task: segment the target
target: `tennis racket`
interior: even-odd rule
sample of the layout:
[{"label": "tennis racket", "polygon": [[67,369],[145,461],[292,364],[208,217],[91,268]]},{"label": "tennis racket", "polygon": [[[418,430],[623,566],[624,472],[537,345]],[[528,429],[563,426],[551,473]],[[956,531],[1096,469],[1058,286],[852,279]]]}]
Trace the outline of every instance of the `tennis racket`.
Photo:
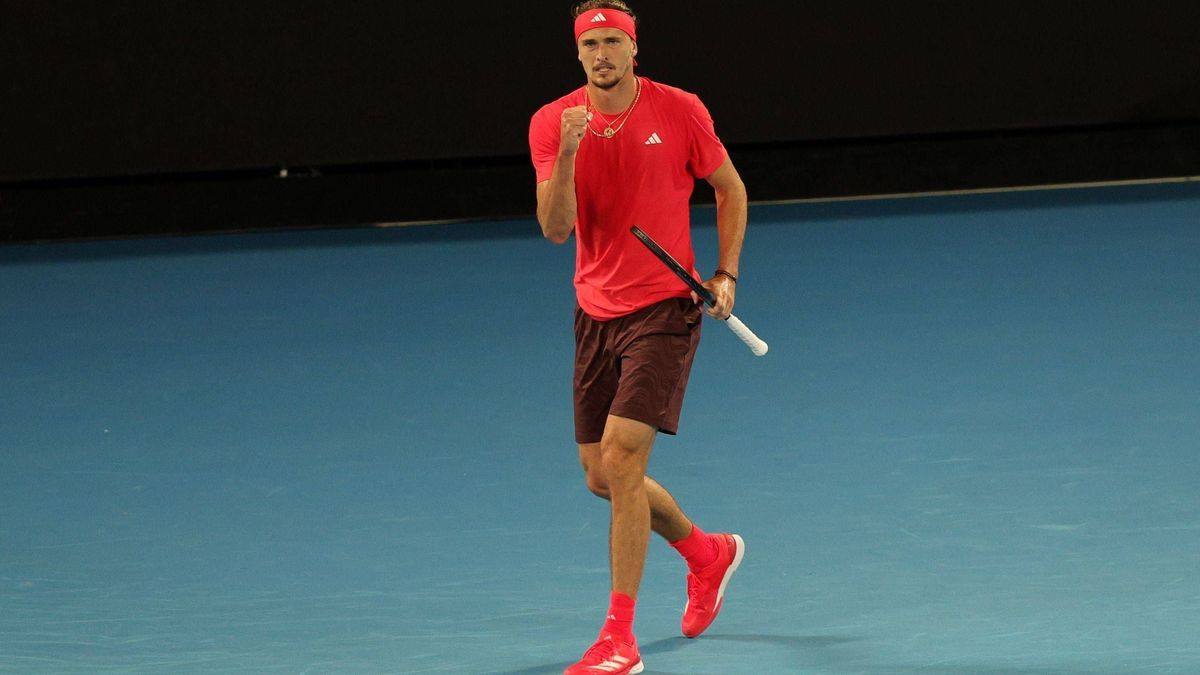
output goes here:
[{"label": "tennis racket", "polygon": [[[710,306],[715,305],[715,298],[711,292],[692,277],[690,273],[638,226],[633,225],[631,231],[651,252],[682,280],[706,303]],[[731,314],[724,321],[731,331],[746,344],[756,356],[761,356],[767,353],[768,345],[756,335],[735,316]]]}]

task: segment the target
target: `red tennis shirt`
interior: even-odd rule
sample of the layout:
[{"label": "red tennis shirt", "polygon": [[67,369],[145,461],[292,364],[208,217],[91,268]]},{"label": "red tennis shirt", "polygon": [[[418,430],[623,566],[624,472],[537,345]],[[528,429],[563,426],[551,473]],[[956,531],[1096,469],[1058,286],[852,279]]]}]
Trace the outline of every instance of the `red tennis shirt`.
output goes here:
[{"label": "red tennis shirt", "polygon": [[[630,232],[631,225],[638,225],[686,268],[694,272],[694,254],[691,242],[689,201],[696,179],[709,177],[726,159],[726,150],[717,135],[709,112],[696,95],[640,77],[641,93],[636,105],[617,134],[611,138],[585,134],[575,158],[575,183],[577,204],[575,289],[579,306],[593,318],[606,320],[622,316],[667,298],[689,296],[689,289]],[[586,86],[542,107],[532,118],[528,138],[538,183],[550,179],[559,150],[562,110],[586,104]],[[604,123],[598,116],[591,123],[595,132],[603,131]]]}]

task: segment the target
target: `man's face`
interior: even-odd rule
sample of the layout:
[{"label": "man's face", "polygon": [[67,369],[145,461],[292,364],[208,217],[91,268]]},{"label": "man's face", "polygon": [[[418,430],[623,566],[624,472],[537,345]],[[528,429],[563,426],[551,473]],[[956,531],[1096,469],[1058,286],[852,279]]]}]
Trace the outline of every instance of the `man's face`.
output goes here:
[{"label": "man's face", "polygon": [[582,33],[577,44],[580,61],[590,82],[598,88],[608,89],[617,85],[631,68],[634,57],[637,53],[637,45],[624,31],[614,28],[596,28]]}]

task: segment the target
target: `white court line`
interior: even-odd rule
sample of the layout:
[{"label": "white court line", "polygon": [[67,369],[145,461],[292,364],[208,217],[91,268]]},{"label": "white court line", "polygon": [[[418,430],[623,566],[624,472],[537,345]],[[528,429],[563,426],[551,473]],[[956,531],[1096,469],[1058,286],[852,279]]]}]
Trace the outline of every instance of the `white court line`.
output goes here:
[{"label": "white court line", "polygon": [[779,205],[809,203],[822,203],[870,201],[911,198],[1024,192],[1033,192],[1070,189],[1077,189],[1182,183],[1200,181],[1200,176],[1177,176],[1156,178],[1048,184],[986,188],[898,193],[891,193],[838,197],[808,198],[751,202],[755,205]]},{"label": "white court line", "polygon": [[475,218],[469,219],[441,219],[429,220],[407,221],[385,222],[371,224],[372,227],[381,228],[390,228],[416,226],[437,225],[470,222],[487,219]]},{"label": "white court line", "polygon": [[[1045,191],[1057,190],[1183,183],[1200,181],[1199,176],[1179,176],[1155,178],[1047,184],[986,188],[898,193],[889,193],[836,197],[801,198],[797,199],[750,201],[750,206],[769,206],[776,205],[879,201],[883,200],[915,198]],[[371,227],[384,228],[451,224],[489,220],[489,218],[466,218],[462,219],[449,219],[372,223]],[[714,208],[712,204],[699,208]]]}]

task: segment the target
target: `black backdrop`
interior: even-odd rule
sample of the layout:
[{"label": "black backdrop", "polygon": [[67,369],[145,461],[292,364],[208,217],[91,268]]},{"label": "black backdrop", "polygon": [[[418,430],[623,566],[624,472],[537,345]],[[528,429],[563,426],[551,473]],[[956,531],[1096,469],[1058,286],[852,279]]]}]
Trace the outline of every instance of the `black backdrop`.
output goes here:
[{"label": "black backdrop", "polygon": [[[305,176],[357,175],[408,182],[420,171],[423,195],[470,181],[533,179],[525,161],[527,119],[539,105],[583,83],[571,42],[569,2],[477,3],[135,0],[83,3],[0,0],[0,188],[5,188],[0,216],[8,231],[39,220],[30,204],[49,200],[47,190],[72,188],[84,204],[104,201],[98,185],[129,190],[133,184],[256,179],[285,165]],[[951,0],[727,3],[644,0],[633,4],[641,17],[639,73],[700,93],[736,159],[768,176],[789,165],[795,188],[768,186],[771,198],[810,196],[815,182],[796,165],[840,151],[837,162],[852,177],[854,162],[904,148],[910,166],[934,145],[949,140],[974,154],[926,160],[954,165],[943,180],[931,174],[922,188],[954,187],[963,165],[1022,146],[1021,165],[1034,156],[1080,154],[1069,149],[1102,146],[1118,154],[1142,147],[1141,157],[1109,157],[1105,175],[1028,176],[1033,179],[1124,178],[1194,169],[1196,126],[1200,121],[1200,3],[1189,1]],[[316,221],[490,215],[481,207],[463,207],[465,196],[442,194],[440,202],[382,213],[321,213]],[[529,195],[519,202],[487,197],[498,213],[521,211]],[[872,191],[893,186],[847,186],[848,177],[828,191]],[[1010,166],[1003,181],[1023,181]],[[368,201],[360,186],[346,196]],[[1053,148],[1030,138],[1058,139]]]}]

